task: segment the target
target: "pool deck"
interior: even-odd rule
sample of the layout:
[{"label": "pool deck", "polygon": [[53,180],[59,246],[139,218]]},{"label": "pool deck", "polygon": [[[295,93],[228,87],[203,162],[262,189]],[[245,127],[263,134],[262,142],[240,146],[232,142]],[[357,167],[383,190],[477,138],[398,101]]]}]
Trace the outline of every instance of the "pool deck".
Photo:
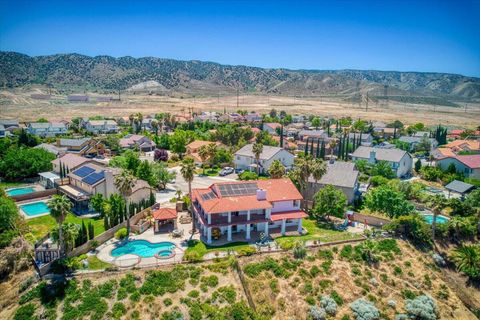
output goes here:
[{"label": "pool deck", "polygon": [[[143,233],[138,235],[130,235],[129,241],[138,240],[146,240],[152,243],[169,242],[175,244],[175,248],[173,251],[175,255],[169,258],[142,257],[132,254],[128,254],[117,257],[114,257],[110,254],[112,250],[116,248],[121,242],[115,238],[111,239],[99,247],[97,249],[97,258],[103,261],[117,266],[121,268],[127,268],[136,266],[139,267],[143,267],[159,265],[174,264],[182,261],[184,253],[187,247],[187,242],[190,238],[190,234],[188,232],[189,228],[184,229],[184,235],[181,237],[174,238],[168,233],[154,233],[153,228],[151,227]],[[194,239],[198,239],[198,233],[192,238]],[[187,226],[185,225],[179,225],[180,228]]]}]

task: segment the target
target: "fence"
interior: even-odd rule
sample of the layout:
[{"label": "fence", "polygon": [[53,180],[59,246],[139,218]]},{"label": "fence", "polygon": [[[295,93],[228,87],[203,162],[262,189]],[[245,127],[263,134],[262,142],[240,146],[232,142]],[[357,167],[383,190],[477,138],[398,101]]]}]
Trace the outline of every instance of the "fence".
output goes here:
[{"label": "fence", "polygon": [[21,195],[14,196],[10,197],[16,202],[19,202],[34,199],[47,197],[58,193],[56,189],[46,189],[48,190],[39,191]]},{"label": "fence", "polygon": [[357,213],[356,212],[353,216],[353,221],[364,223],[366,222],[369,226],[379,227],[383,227],[385,225],[390,223],[391,221],[387,219],[380,218],[375,216],[368,215]]}]

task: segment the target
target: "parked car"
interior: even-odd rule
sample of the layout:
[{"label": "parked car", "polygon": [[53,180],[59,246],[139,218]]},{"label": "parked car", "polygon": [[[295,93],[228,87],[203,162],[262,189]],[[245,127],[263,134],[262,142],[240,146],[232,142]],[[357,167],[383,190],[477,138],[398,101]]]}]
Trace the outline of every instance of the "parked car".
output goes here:
[{"label": "parked car", "polygon": [[226,167],[222,169],[219,174],[220,176],[224,176],[234,173],[234,169],[231,167]]},{"label": "parked car", "polygon": [[235,168],[235,173],[240,174],[244,172],[246,170],[237,168],[236,170]]}]

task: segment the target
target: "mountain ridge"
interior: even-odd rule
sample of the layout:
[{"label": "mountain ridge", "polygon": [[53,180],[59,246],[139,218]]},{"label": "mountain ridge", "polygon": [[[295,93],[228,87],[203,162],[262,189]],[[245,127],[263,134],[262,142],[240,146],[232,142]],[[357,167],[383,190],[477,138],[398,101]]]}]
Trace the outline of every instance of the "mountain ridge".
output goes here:
[{"label": "mountain ridge", "polygon": [[[47,84],[73,91],[78,87],[93,88],[106,91],[125,90],[145,82],[154,81],[160,84],[162,92],[166,91],[208,95],[234,93],[237,89],[243,92],[272,94],[313,96],[318,95],[336,95],[354,98],[367,93],[371,96],[435,96],[455,100],[472,100],[480,99],[480,78],[465,76],[458,74],[433,72],[362,70],[352,69],[332,70],[265,68],[240,65],[226,65],[215,62],[195,60],[181,60],[153,57],[134,58],[130,56],[114,57],[106,55],[90,56],[74,53],[68,53],[39,56],[32,56],[15,52],[0,51],[0,83],[10,88],[32,84]],[[148,87],[149,92],[155,93],[155,88]]]}]

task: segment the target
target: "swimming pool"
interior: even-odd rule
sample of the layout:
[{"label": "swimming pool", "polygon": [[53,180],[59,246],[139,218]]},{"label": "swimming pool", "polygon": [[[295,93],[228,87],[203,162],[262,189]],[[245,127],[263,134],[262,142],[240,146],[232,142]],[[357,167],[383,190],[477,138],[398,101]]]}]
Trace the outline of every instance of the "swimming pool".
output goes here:
[{"label": "swimming pool", "polygon": [[35,192],[35,189],[32,187],[25,187],[21,188],[14,188],[6,190],[7,195],[10,196],[17,196],[31,193]]},{"label": "swimming pool", "polygon": [[152,243],[146,240],[134,240],[126,243],[112,250],[110,254],[114,257],[117,257],[128,254],[132,254],[137,255],[144,258],[154,257],[157,253],[159,257],[168,257],[172,255],[173,250],[175,247],[174,243],[168,242]]},{"label": "swimming pool", "polygon": [[[436,223],[445,223],[449,221],[449,218],[442,215],[438,215],[436,219]],[[433,222],[433,214],[422,214],[423,218],[425,219],[428,224],[432,224]]]},{"label": "swimming pool", "polygon": [[19,206],[25,214],[29,217],[34,217],[40,215],[47,214],[51,213],[49,208],[45,202],[33,202],[35,203],[24,204]]}]

